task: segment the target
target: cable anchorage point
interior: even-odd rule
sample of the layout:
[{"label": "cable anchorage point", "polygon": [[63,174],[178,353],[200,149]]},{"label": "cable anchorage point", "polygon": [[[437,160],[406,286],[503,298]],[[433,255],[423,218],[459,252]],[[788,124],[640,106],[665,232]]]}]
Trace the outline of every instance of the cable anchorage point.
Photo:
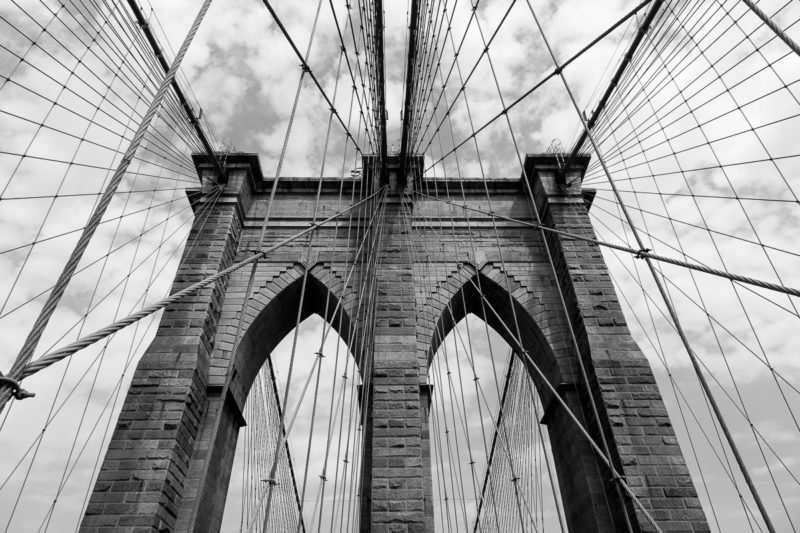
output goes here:
[{"label": "cable anchorage point", "polygon": [[6,376],[0,372],[0,385],[4,384],[10,386],[12,390],[12,396],[17,400],[23,400],[27,398],[35,397],[35,393],[30,392],[22,388],[18,381]]}]

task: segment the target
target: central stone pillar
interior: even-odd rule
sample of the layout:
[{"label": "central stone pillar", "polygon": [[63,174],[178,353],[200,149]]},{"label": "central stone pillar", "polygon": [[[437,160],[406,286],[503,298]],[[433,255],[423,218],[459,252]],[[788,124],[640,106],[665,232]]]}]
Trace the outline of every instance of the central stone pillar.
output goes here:
[{"label": "central stone pillar", "polygon": [[428,450],[427,419],[422,409],[420,378],[416,350],[414,271],[402,209],[411,209],[396,195],[390,195],[386,200],[378,245],[376,266],[372,378],[365,431],[361,532],[420,532],[432,529],[431,476],[423,450]]}]

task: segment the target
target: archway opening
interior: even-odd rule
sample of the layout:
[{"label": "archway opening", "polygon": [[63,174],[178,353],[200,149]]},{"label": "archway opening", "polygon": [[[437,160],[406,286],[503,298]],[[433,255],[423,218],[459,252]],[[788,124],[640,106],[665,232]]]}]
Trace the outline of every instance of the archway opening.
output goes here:
[{"label": "archway opening", "polygon": [[543,415],[541,401],[526,367],[501,335],[475,314],[470,313],[460,320],[446,336],[433,357],[429,369],[429,382],[433,385],[430,416],[431,448],[435,526],[437,531],[559,531],[563,524],[559,489],[546,428],[540,421]]},{"label": "archway opening", "polygon": [[273,350],[254,380],[244,407],[245,426],[240,429],[222,523],[222,531],[349,531],[357,528],[361,458],[361,377],[355,360],[343,338],[319,314],[312,314],[286,335]]}]

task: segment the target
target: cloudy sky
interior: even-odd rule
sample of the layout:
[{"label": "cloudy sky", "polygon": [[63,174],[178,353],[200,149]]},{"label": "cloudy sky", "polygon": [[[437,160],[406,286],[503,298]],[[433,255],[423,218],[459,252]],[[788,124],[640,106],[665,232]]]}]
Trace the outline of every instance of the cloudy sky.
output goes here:
[{"label": "cloudy sky", "polygon": [[[797,202],[800,62],[736,0],[710,2],[668,1],[668,23],[659,35],[650,37],[632,75],[626,76],[598,132],[601,149],[646,244],[658,252],[798,288]],[[94,89],[76,35],[63,29],[39,37],[42,47],[31,47],[25,36],[37,36],[55,11],[69,21],[53,1],[2,4],[0,178],[0,247],[0,327],[7,347],[0,356],[0,370],[8,369],[88,214],[157,84],[144,80],[141,92],[114,84]],[[555,139],[570,148],[581,126],[562,83],[552,78],[508,113],[510,123],[497,119],[453,155],[440,159],[552,71],[553,66],[530,12],[534,8],[558,59],[564,61],[637,4],[629,0],[503,1],[480,1],[472,23],[470,2],[449,3],[451,34],[442,36],[442,72],[437,74],[426,113],[416,149],[424,152],[429,175],[476,177],[520,176],[518,154],[547,151]],[[773,518],[783,531],[800,523],[800,456],[795,449],[799,431],[795,415],[800,406],[796,300],[670,266],[663,269],[667,287],[697,354],[702,361]],[[9,531],[70,530],[77,519],[106,432],[136,361],[158,323],[154,319],[119,333],[108,347],[97,346],[25,382],[38,398],[16,405],[1,422],[0,523]],[[188,154],[197,147],[176,125],[178,115],[161,112],[147,154],[138,155],[37,353],[72,340],[166,294],[193,217],[182,191],[194,184]],[[265,175],[276,175],[301,70],[298,61],[261,2],[252,0],[215,0],[186,58],[181,77],[216,142],[259,155]],[[650,275],[640,261],[609,251],[605,255],[634,335],[652,362],[695,477],[705,476],[714,505],[713,524],[725,531],[747,521],[725,470],[732,461],[720,445],[685,352],[671,326]],[[329,108],[306,78],[283,161],[282,176],[301,176],[334,175],[355,167],[352,146],[343,162],[345,136],[335,123],[324,153]],[[633,32],[635,18],[588,51],[565,71],[580,108],[590,113]],[[400,145],[408,3],[385,1],[386,97],[389,145]],[[584,185],[599,190],[591,215],[600,239],[636,247],[595,153]],[[330,4],[322,1],[308,64],[333,99],[340,52]],[[201,4],[197,0],[175,0],[142,7],[173,57]],[[313,0],[273,5],[300,50],[307,48],[318,5]],[[799,5],[764,0],[759,4],[796,38]],[[305,455],[311,412],[303,405],[291,444],[294,456]],[[346,65],[341,66],[335,106],[346,119],[352,98]],[[322,322],[312,318],[302,329],[298,346],[317,348]],[[286,342],[274,354],[280,380],[292,345]],[[225,524],[238,528],[235,481]],[[88,13],[106,13],[89,0],[75,3]],[[345,2],[331,2],[341,25],[346,18]],[[350,129],[367,146],[355,112]],[[741,412],[751,417],[761,437],[754,436]],[[166,155],[157,151],[164,138],[173,146]],[[47,511],[57,493],[60,499],[51,520]],[[297,370],[301,380],[311,369],[307,360]],[[462,36],[457,69],[449,71]],[[120,70],[119,78],[136,79],[136,72]],[[63,455],[64,446],[72,447],[72,466]],[[115,50],[136,63],[135,51]],[[308,467],[316,480],[322,460]],[[495,406],[498,394],[487,392],[487,403]],[[491,362],[482,360],[480,372],[490,372]],[[437,408],[448,410],[444,396]],[[59,80],[74,90],[60,90]]]}]

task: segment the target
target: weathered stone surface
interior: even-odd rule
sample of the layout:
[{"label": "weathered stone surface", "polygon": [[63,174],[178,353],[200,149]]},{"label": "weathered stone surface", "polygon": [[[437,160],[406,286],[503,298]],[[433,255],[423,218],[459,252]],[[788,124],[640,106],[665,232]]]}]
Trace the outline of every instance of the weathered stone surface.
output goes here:
[{"label": "weathered stone surface", "polygon": [[[428,366],[442,339],[467,312],[481,316],[517,350],[526,352],[598,443],[604,434],[614,464],[661,523],[680,530],[706,531],[707,525],[648,362],[631,337],[599,248],[591,244],[548,236],[530,228],[435,201],[419,199],[412,205],[395,194],[388,197],[382,216],[383,233],[372,252],[373,261],[357,267],[347,279],[370,212],[364,208],[342,223],[319,229],[310,248],[301,240],[277,250],[259,263],[248,294],[249,267],[165,311],[157,335],[138,366],[82,525],[81,531],[217,531],[220,525],[244,401],[265,357],[295,325],[299,310],[302,320],[314,312],[324,316],[347,341],[368,383],[364,437],[361,526],[363,531],[433,531]],[[568,525],[572,531],[622,531],[626,514],[636,532],[651,530],[643,517],[609,480],[611,476],[531,364],[527,365],[543,400]],[[177,290],[250,254],[257,243],[272,183],[262,179],[254,156],[232,154],[230,180],[212,208],[196,221],[174,283]],[[576,234],[594,236],[579,182],[565,190],[555,186],[553,157],[528,158],[526,169],[542,222]],[[522,180],[469,181],[432,179],[422,183],[427,192],[476,209],[518,219],[534,220],[529,194]],[[317,179],[285,179],[271,209],[265,248],[307,227],[315,208]],[[338,199],[341,186],[347,198],[359,182],[324,181],[317,212],[325,217],[346,207]],[[374,328],[364,332],[355,326],[374,301]],[[602,427],[590,417],[589,397],[597,403]],[[242,335],[237,354],[232,353],[240,317]],[[574,329],[578,350],[570,339],[568,324]],[[231,391],[221,397],[227,380]]]}]

